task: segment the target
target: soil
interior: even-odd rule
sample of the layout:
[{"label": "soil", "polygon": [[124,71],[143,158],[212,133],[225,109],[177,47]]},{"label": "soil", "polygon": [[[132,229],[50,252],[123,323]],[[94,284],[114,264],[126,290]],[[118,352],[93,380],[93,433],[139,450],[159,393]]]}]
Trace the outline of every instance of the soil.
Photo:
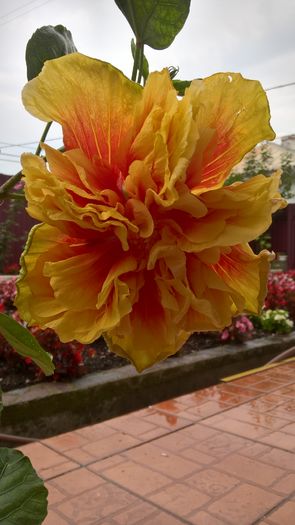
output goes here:
[{"label": "soil", "polygon": [[[13,367],[6,362],[0,360],[0,384],[2,391],[7,391],[38,383],[42,381],[50,381],[55,380],[68,382],[89,373],[107,370],[114,368],[122,367],[130,364],[128,360],[121,357],[109,351],[104,341],[101,337],[98,341],[91,345],[91,349],[96,350],[89,353],[89,347],[85,347],[82,364],[75,368],[73,374],[66,369],[59,369],[58,377],[52,377],[36,376],[36,369],[34,365],[26,366],[21,365],[19,368]],[[206,333],[197,333],[192,335],[188,340],[182,349],[170,358],[177,358],[195,352],[204,350],[221,344],[219,333],[210,332]],[[257,338],[263,334],[256,333]]]}]

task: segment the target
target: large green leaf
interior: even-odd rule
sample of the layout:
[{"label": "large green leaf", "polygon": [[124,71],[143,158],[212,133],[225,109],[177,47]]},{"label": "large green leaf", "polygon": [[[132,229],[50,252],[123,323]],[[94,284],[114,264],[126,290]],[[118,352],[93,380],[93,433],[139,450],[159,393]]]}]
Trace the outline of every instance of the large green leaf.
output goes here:
[{"label": "large green leaf", "polygon": [[52,355],[45,351],[29,331],[10,317],[4,314],[0,313],[0,333],[15,350],[22,356],[31,358],[42,370],[47,375],[51,375],[54,371],[54,366],[52,360]]},{"label": "large green leaf", "polygon": [[26,56],[25,54],[27,69],[27,78],[30,80],[37,76],[41,71],[46,60],[55,59],[70,53],[76,52],[77,50],[73,41],[71,33],[67,28],[61,25],[54,26],[48,25],[37,29],[28,42],[26,48]]},{"label": "large green leaf", "polygon": [[34,470],[28,457],[24,456],[20,451],[7,448],[0,448],[0,525],[41,525],[47,514],[47,498],[48,492],[43,483]]},{"label": "large green leaf", "polygon": [[124,15],[132,28],[137,40],[141,44],[146,44],[155,49],[163,49],[169,47],[183,26],[189,13],[190,5],[190,0],[115,0],[117,5]]}]

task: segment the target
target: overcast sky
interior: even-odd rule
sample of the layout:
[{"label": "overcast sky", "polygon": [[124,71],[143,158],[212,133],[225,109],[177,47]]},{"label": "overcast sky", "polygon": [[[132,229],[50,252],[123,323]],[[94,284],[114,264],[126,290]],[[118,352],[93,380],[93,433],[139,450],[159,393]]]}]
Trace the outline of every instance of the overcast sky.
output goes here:
[{"label": "overcast sky", "polygon": [[[169,49],[161,51],[155,51],[146,46],[146,54],[152,71],[171,65],[180,66],[179,78],[188,79],[207,76],[219,71],[241,72],[245,77],[260,80],[264,88],[295,81],[295,0],[191,0],[191,12],[184,27]],[[5,147],[5,143],[16,144],[38,141],[45,125],[28,114],[22,106],[20,92],[26,80],[26,70],[24,57],[26,44],[34,31],[40,26],[63,24],[71,31],[77,48],[82,53],[111,62],[130,77],[132,66],[130,50],[131,29],[113,0],[9,0],[0,0],[0,154],[0,173],[14,174],[19,168],[17,156],[23,151],[29,151],[35,144],[18,147]],[[295,133],[295,85],[268,92],[272,116],[272,125],[278,136]],[[61,129],[56,125],[51,128],[49,137],[52,145],[59,146],[60,142],[52,139],[61,138]]]}]

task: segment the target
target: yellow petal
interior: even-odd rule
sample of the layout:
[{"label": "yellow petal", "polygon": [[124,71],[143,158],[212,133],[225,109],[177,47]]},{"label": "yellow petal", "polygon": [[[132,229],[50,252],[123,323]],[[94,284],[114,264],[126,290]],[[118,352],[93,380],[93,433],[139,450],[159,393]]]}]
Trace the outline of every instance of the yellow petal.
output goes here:
[{"label": "yellow petal", "polygon": [[267,285],[267,278],[271,256],[269,252],[263,251],[258,255],[254,254],[248,245],[241,245],[230,248],[222,249],[217,261],[217,252],[211,254],[211,261],[209,253],[187,256],[188,280],[193,295],[190,306],[183,324],[183,328],[188,331],[219,330],[230,324],[232,317],[244,312],[259,313],[264,301]]},{"label": "yellow petal", "polygon": [[180,244],[184,250],[196,252],[215,246],[230,246],[251,241],[267,230],[271,223],[272,213],[280,207],[284,207],[287,203],[279,196],[278,189],[280,181],[280,176],[277,172],[274,176],[267,177],[260,175],[256,176],[244,183],[238,183],[218,189],[202,193],[199,197],[200,201],[207,209],[207,213],[195,220],[186,213],[173,212],[173,206],[170,215],[170,220],[173,221],[174,230]]},{"label": "yellow petal", "polygon": [[81,148],[90,159],[96,154],[101,158],[113,164],[118,164],[123,169],[126,162],[126,153],[132,140],[134,120],[134,108],[141,98],[143,88],[128,79],[118,70],[109,64],[77,53],[73,53],[54,60],[47,61],[38,77],[30,81],[23,89],[23,102],[27,110],[35,116],[46,121],[54,120],[62,125],[66,149]]},{"label": "yellow petal", "polygon": [[102,332],[113,328],[119,323],[120,319],[130,312],[135,292],[131,290],[125,276],[136,269],[137,264],[136,260],[122,251],[119,241],[112,237],[101,243],[88,243],[66,236],[54,227],[43,224],[34,228],[31,233],[24,253],[22,257],[22,269],[20,278],[17,283],[18,293],[16,300],[16,305],[22,318],[30,324],[36,324],[44,328],[53,328],[63,342],[75,339],[87,344],[98,338]]},{"label": "yellow petal", "polygon": [[241,74],[231,73],[219,73],[199,81],[193,81],[190,87],[186,90],[185,97],[189,98],[194,110],[194,116],[199,130],[200,138],[198,142],[188,170],[187,185],[198,194],[210,188],[221,187],[231,170],[243,157],[249,151],[258,143],[264,140],[271,140],[276,136],[269,124],[270,114],[266,94],[258,81],[244,79]]},{"label": "yellow petal", "polygon": [[132,312],[121,320],[118,326],[104,335],[111,350],[120,355],[129,358],[139,372],[158,361],[176,352],[190,335],[179,329],[177,325],[171,322],[168,311],[163,308],[160,301],[161,296],[160,291],[155,281],[153,272],[146,272],[144,279],[144,283],[139,292],[138,301],[133,304]]},{"label": "yellow petal", "polygon": [[[63,154],[46,146],[50,171],[46,167],[44,160],[32,154],[23,154],[21,159],[25,181],[25,192],[28,203],[27,211],[33,218],[56,227],[72,235],[83,235],[88,238],[93,236],[95,231],[103,233],[111,228],[126,247],[127,228],[136,233],[138,228],[125,214],[125,209],[120,200],[120,195],[113,190],[94,188],[95,180],[94,175],[97,179],[97,187],[102,180],[102,188],[104,188],[106,175],[102,166],[102,176],[98,171],[94,174],[94,167],[86,161],[82,154],[78,155],[73,152]],[[77,232],[83,230],[83,234]]]}]

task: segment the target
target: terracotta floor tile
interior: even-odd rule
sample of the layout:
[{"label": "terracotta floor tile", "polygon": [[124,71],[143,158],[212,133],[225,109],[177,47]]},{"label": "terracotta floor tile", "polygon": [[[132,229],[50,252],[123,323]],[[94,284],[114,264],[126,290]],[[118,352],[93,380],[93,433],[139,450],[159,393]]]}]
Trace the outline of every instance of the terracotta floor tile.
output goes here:
[{"label": "terracotta floor tile", "polygon": [[210,498],[205,494],[184,484],[176,483],[163,489],[154,494],[149,496],[149,500],[180,517],[184,517],[208,502]]},{"label": "terracotta floor tile", "polygon": [[271,445],[278,448],[282,448],[291,452],[295,452],[295,440],[294,436],[290,435],[281,431],[279,432],[273,432],[264,437],[260,438],[260,441],[269,445]]},{"label": "terracotta floor tile", "polygon": [[254,385],[257,385],[264,380],[262,375],[258,373],[256,374],[254,374],[239,378],[240,379],[235,379],[232,383],[235,385],[241,386],[245,386],[249,387],[254,388]]},{"label": "terracotta floor tile", "polygon": [[253,410],[257,411],[258,412],[264,412],[270,410],[275,407],[282,403],[282,399],[280,396],[269,394],[271,395],[263,395],[254,399],[250,400],[247,402],[247,406]]},{"label": "terracotta floor tile", "polygon": [[231,434],[227,433],[219,433],[211,437],[201,443],[196,445],[196,449],[210,456],[221,458],[240,449],[246,445],[248,441],[239,436],[235,436]]},{"label": "terracotta floor tile", "polygon": [[216,498],[222,495],[240,483],[238,479],[234,477],[224,473],[217,470],[208,468],[200,471],[186,479],[186,483],[195,488],[208,495],[213,498]]},{"label": "terracotta floor tile", "polygon": [[191,424],[191,421],[180,417],[178,415],[161,411],[155,411],[155,412],[145,417],[145,421],[167,428],[171,430],[176,430],[184,427]]},{"label": "terracotta floor tile", "polygon": [[79,433],[74,431],[75,432],[71,432],[63,434],[43,440],[42,443],[52,448],[58,452],[64,452],[68,450],[80,447],[83,445],[88,443],[88,440],[82,437]]},{"label": "terracotta floor tile", "polygon": [[189,522],[193,525],[224,525],[225,522],[204,511],[197,511],[199,512],[193,514],[189,516]]},{"label": "terracotta floor tile", "polygon": [[18,448],[20,450],[29,457],[35,469],[39,470],[41,469],[43,470],[48,468],[59,464],[65,462],[65,457],[52,450],[41,443],[36,442],[36,443],[29,444]]},{"label": "terracotta floor tile", "polygon": [[188,412],[192,414],[203,418],[206,417],[214,415],[214,414],[222,412],[232,406],[227,403],[220,401],[211,401],[211,400],[199,406],[188,408],[187,411]]},{"label": "terracotta floor tile", "polygon": [[222,471],[224,471],[246,481],[250,481],[261,486],[266,487],[270,485],[279,478],[284,475],[284,470],[277,467],[271,466],[261,462],[256,459],[248,458],[238,454],[232,454],[225,458],[218,463],[217,468]]},{"label": "terracotta floor tile", "polygon": [[88,426],[78,429],[76,432],[88,441],[95,441],[108,437],[116,432],[116,430],[108,425],[107,423],[99,423],[92,425]]},{"label": "terracotta floor tile", "polygon": [[90,470],[96,473],[99,473],[104,471],[105,470],[120,464],[121,463],[125,462],[125,458],[123,456],[119,455],[115,455],[105,459],[103,459],[93,463],[87,467]]},{"label": "terracotta floor tile", "polygon": [[283,468],[290,471],[295,471],[295,455],[287,451],[282,450],[277,448],[272,448],[269,452],[265,453],[261,459],[264,462],[276,466]]},{"label": "terracotta floor tile", "polygon": [[97,459],[106,457],[115,453],[132,447],[142,442],[138,439],[131,436],[125,434],[121,432],[116,432],[105,438],[90,443],[81,448],[85,451]]},{"label": "terracotta floor tile", "polygon": [[216,457],[212,456],[211,456],[200,451],[195,448],[187,448],[181,452],[181,456],[192,461],[196,463],[196,465],[200,467],[198,468],[201,469],[203,465],[204,466],[208,466],[217,461]]},{"label": "terracotta floor tile", "polygon": [[41,443],[36,442],[36,443],[29,444],[18,448],[20,450],[29,457],[32,463],[33,467],[37,470],[38,474],[43,478],[41,479],[47,480],[56,476],[75,469],[78,468],[78,463],[71,461],[67,461],[65,457],[61,454],[57,453]]},{"label": "terracotta floor tile", "polygon": [[171,483],[171,479],[158,472],[156,472],[143,465],[137,464],[131,461],[126,461],[119,465],[104,471],[103,476],[130,490],[139,495],[145,495],[163,487]]},{"label": "terracotta floor tile", "polygon": [[157,446],[166,450],[181,452],[184,448],[191,447],[195,444],[195,439],[191,438],[184,430],[179,430],[179,431],[166,435],[157,439],[153,443],[153,445]]},{"label": "terracotta floor tile", "polygon": [[273,409],[270,413],[274,414],[276,416],[284,418],[289,420],[293,423],[295,416],[295,400],[293,399],[288,399]]},{"label": "terracotta floor tile", "polygon": [[289,501],[290,502],[286,502],[276,510],[267,516],[268,521],[272,524],[275,525],[291,525],[295,520],[295,502]]},{"label": "terracotta floor tile", "polygon": [[154,430],[155,425],[149,423],[143,419],[132,415],[127,415],[115,418],[108,421],[108,425],[113,428],[122,432],[136,437],[140,437],[150,431]]},{"label": "terracotta floor tile", "polygon": [[239,450],[239,454],[249,457],[258,458],[262,458],[263,455],[271,450],[271,447],[261,443],[257,443],[250,441],[249,442],[246,446]]},{"label": "terracotta floor tile", "polygon": [[139,524],[137,525],[183,525],[184,522],[165,512],[159,512],[154,516],[148,518]]},{"label": "terracotta floor tile", "polygon": [[141,442],[146,442],[157,438],[161,436],[169,434],[169,430],[167,428],[163,427],[155,426],[156,427],[152,430],[151,430],[140,436],[139,437],[139,438]]},{"label": "terracotta floor tile", "polygon": [[213,386],[199,390],[190,394],[185,395],[178,398],[177,397],[178,401],[184,404],[189,407],[198,406],[208,401],[220,400],[220,395],[219,390],[217,385]]},{"label": "terracotta floor tile", "polygon": [[282,428],[282,432],[290,434],[294,436],[295,436],[295,421],[294,423],[290,423],[288,422],[286,426],[284,426],[283,430]]},{"label": "terracotta floor tile", "polygon": [[72,449],[65,452],[64,453],[65,456],[73,460],[80,465],[84,466],[96,461],[97,458],[80,448],[74,448],[76,449]]},{"label": "terracotta floor tile", "polygon": [[135,462],[148,466],[152,469],[174,479],[180,479],[191,474],[197,470],[197,468],[195,464],[177,455],[177,454],[163,448],[157,447],[150,443],[148,443],[129,451],[124,454],[127,458]]},{"label": "terracotta floor tile", "polygon": [[213,429],[206,426],[202,421],[202,425],[197,423],[188,427],[183,430],[183,433],[189,436],[199,443],[212,437],[219,434],[218,430]]},{"label": "terracotta floor tile", "polygon": [[223,383],[220,385],[218,385],[219,391],[223,393],[236,394],[246,399],[244,400],[250,399],[254,399],[260,393],[256,393],[251,389],[246,386],[239,385],[234,382],[230,382],[228,383]]},{"label": "terracotta floor tile", "polygon": [[55,504],[59,503],[66,498],[66,495],[59,490],[54,486],[51,481],[46,481],[45,485],[48,491],[48,505],[51,506],[55,505]]},{"label": "terracotta floor tile", "polygon": [[45,520],[42,525],[69,525],[69,522],[56,513],[56,512],[51,509],[49,509],[48,514]]},{"label": "terracotta floor tile", "polygon": [[137,500],[132,494],[110,483],[105,483],[91,490],[85,492],[78,497],[72,498],[58,506],[57,509],[60,513],[66,517],[72,525],[88,525],[100,522],[103,518],[107,518],[120,510],[125,508],[129,505],[134,504]]},{"label": "terracotta floor tile", "polygon": [[146,502],[142,501],[137,501],[137,502],[125,509],[120,511],[111,517],[114,524],[119,525],[138,525],[138,523],[142,523],[145,519],[149,518],[158,514],[158,509],[152,505]]},{"label": "terracotta floor tile", "polygon": [[39,468],[38,472],[41,478],[45,480],[49,480],[63,474],[68,472],[77,470],[78,466],[76,462],[70,461],[65,461],[65,462],[45,469]]},{"label": "terracotta floor tile", "polygon": [[252,424],[252,423],[256,426],[262,426],[267,428],[271,430],[276,430],[280,429],[285,426],[289,422],[285,419],[279,418],[272,415],[267,412],[257,411],[251,407],[249,403],[233,408],[229,410],[224,413],[224,417],[226,417],[240,421],[245,422]]},{"label": "terracotta floor tile", "polygon": [[58,477],[52,480],[52,485],[56,486],[58,489],[63,491],[69,495],[67,496],[75,496],[80,494],[87,490],[90,490],[105,482],[102,478],[90,471],[85,468],[81,468],[77,471],[71,472]]},{"label": "terracotta floor tile", "polygon": [[278,383],[274,380],[268,379],[270,380],[265,379],[265,380],[259,382],[255,384],[253,382],[253,387],[256,390],[263,392],[267,392],[274,391],[279,388],[280,388],[281,384],[282,383]]},{"label": "terracotta floor tile", "polygon": [[260,437],[269,433],[269,430],[265,427],[251,423],[244,422],[235,420],[228,417],[225,417],[220,421],[213,420],[209,417],[204,423],[212,426],[217,429],[221,430],[246,438],[252,439],[256,439]]},{"label": "terracotta floor tile", "polygon": [[282,479],[278,481],[273,485],[272,484],[272,489],[279,492],[287,495],[290,494],[295,491],[295,474],[288,474],[287,476],[285,475]]},{"label": "terracotta floor tile", "polygon": [[274,494],[259,487],[247,484],[243,484],[233,489],[230,493],[229,493],[208,506],[208,512],[214,515],[232,525],[251,525],[273,507],[280,501],[281,497]]},{"label": "terracotta floor tile", "polygon": [[177,414],[187,409],[187,405],[183,403],[181,403],[180,398],[175,398],[177,399],[172,399],[161,402],[154,405],[153,405],[156,410],[160,410],[166,412]]}]

